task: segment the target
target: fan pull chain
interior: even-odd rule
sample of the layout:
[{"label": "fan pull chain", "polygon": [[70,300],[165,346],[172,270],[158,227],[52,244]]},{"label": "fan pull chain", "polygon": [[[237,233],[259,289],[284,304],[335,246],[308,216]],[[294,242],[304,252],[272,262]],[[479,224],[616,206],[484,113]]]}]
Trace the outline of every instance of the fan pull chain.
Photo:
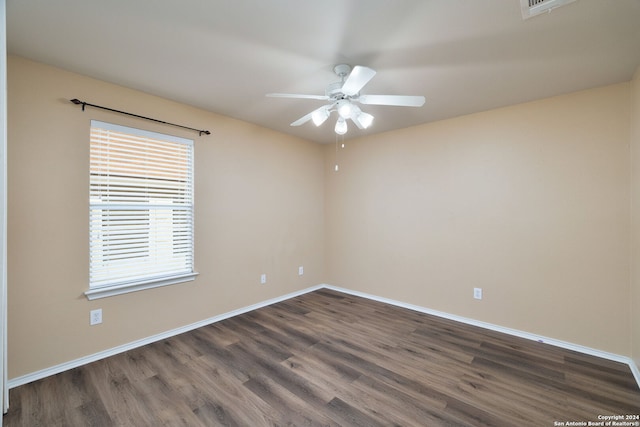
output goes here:
[{"label": "fan pull chain", "polygon": [[[339,137],[336,133],[335,153],[335,162],[334,171],[337,172],[339,171],[338,158],[338,141]],[[341,135],[341,148],[344,149],[345,147],[344,139],[344,135]]]},{"label": "fan pull chain", "polygon": [[334,171],[337,172],[339,171],[339,166],[337,161],[338,155],[338,134],[336,134],[335,137],[335,164]]}]

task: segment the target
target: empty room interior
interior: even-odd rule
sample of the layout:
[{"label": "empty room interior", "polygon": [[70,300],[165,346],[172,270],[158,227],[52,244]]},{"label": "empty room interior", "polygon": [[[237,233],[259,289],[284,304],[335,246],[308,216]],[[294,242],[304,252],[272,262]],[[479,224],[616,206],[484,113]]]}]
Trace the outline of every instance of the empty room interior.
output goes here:
[{"label": "empty room interior", "polygon": [[4,78],[4,287],[3,400],[5,425],[585,425],[640,425],[640,0],[505,0],[295,1],[3,0]]}]

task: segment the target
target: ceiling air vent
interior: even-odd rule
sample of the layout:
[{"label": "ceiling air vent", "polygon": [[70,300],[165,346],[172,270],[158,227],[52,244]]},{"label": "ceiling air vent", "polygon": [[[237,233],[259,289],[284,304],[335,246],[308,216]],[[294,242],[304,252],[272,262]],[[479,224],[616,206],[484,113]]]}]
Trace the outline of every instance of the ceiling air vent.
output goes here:
[{"label": "ceiling air vent", "polygon": [[520,0],[523,19],[527,19],[535,16],[545,12],[549,12],[553,9],[563,6],[567,4],[576,1],[574,0]]}]

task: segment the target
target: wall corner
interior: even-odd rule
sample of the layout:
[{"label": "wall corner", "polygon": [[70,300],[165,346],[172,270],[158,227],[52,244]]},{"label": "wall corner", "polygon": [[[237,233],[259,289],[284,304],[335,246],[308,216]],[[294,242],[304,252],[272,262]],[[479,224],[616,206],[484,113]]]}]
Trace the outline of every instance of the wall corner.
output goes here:
[{"label": "wall corner", "polygon": [[631,97],[631,117],[630,140],[631,172],[631,246],[630,256],[631,270],[630,296],[631,306],[631,357],[636,368],[636,372],[640,371],[640,66],[638,66],[630,83]]}]

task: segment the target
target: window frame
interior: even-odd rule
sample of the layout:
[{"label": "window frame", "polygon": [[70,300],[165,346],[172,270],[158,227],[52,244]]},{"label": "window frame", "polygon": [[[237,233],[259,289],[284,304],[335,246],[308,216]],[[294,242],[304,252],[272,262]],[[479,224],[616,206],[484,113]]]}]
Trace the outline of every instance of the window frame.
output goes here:
[{"label": "window frame", "polygon": [[[90,139],[89,194],[89,288],[84,295],[90,300],[164,286],[193,281],[198,274],[195,270],[194,213],[194,140],[95,120],[91,120]],[[129,135],[133,137],[160,141],[164,144],[184,144],[188,149],[181,148],[186,154],[184,161],[186,178],[182,181],[182,187],[187,188],[177,196],[180,202],[171,199],[166,203],[158,203],[148,189],[148,184],[140,201],[129,202],[127,198],[136,196],[141,190],[138,181],[166,186],[172,179],[166,175],[152,176],[159,172],[148,172],[153,169],[161,169],[169,163],[165,160],[161,165],[156,159],[150,163],[138,162],[146,166],[131,166],[118,177],[134,183],[119,186],[111,181],[112,177],[117,176],[114,172],[98,173],[105,166],[98,166],[95,157],[105,156],[94,149],[93,128]],[[135,239],[143,241],[135,245],[144,248],[131,255],[116,260],[102,247],[109,238],[103,240],[102,233],[112,233],[116,225],[108,225],[119,215],[136,216],[137,225],[144,224],[139,218],[143,216],[148,213],[147,226]],[[184,260],[179,269],[154,271],[151,267],[152,274],[143,274],[137,269],[144,270],[164,259],[143,255],[154,249],[174,250],[179,239],[181,248],[178,260],[184,255]],[[116,270],[120,268],[130,271],[128,276],[120,275],[116,280],[103,273],[110,268]],[[118,201],[108,195],[110,185],[115,186],[126,202]],[[156,235],[171,236],[168,243],[157,245],[152,242]],[[135,151],[135,155],[144,156],[144,151],[136,151],[135,143],[130,141],[126,149]],[[156,220],[156,226],[151,223],[158,215],[171,216],[169,221]],[[147,265],[136,267],[129,264],[138,258]],[[118,160],[106,160],[101,163],[110,167],[123,159]],[[184,230],[187,231],[186,250],[184,244]],[[104,178],[109,184],[97,184]],[[110,141],[103,145],[110,148]],[[101,278],[94,281],[94,274]],[[134,175],[140,171],[143,177]],[[174,230],[178,222],[180,230]],[[102,229],[101,222],[107,225]],[[171,259],[176,256],[172,251]],[[134,187],[127,190],[127,186]]]}]

